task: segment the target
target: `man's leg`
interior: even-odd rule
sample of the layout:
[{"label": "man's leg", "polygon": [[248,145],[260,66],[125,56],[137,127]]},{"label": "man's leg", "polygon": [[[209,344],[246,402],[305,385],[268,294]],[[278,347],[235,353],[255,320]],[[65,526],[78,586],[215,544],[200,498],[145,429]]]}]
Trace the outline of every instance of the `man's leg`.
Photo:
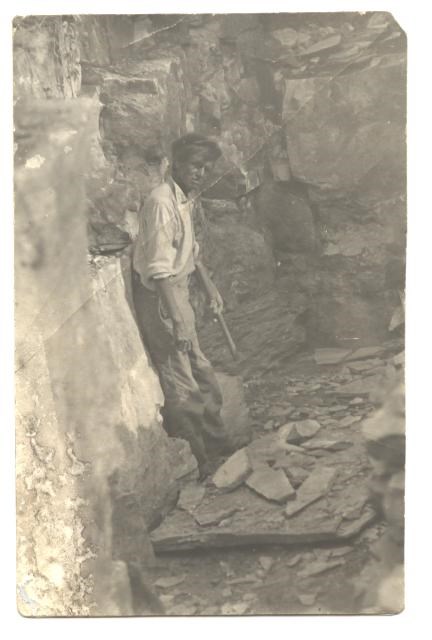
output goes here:
[{"label": "man's leg", "polygon": [[134,301],[138,323],[143,339],[152,359],[153,364],[157,370],[164,395],[165,403],[162,413],[164,418],[164,427],[170,436],[183,438],[188,441],[201,469],[205,468],[207,461],[207,457],[202,434],[202,425],[204,421],[204,404],[199,387],[192,373],[191,364],[188,354],[182,353],[175,348],[171,322],[162,316],[158,295],[144,288],[140,281],[139,276],[135,274],[133,278]]},{"label": "man's leg", "polygon": [[204,411],[202,427],[203,436],[208,454],[225,451],[229,446],[229,438],[228,433],[221,416],[221,411],[223,404],[222,392],[214,371],[210,363],[202,352],[199,346],[197,337],[193,342],[193,348],[189,355],[191,364],[191,368],[193,376],[198,385],[204,405]]}]

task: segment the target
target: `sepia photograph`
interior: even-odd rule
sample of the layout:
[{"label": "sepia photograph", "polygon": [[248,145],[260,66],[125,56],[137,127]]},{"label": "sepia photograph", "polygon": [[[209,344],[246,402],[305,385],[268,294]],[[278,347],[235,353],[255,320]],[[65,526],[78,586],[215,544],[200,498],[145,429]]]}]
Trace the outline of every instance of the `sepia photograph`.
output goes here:
[{"label": "sepia photograph", "polygon": [[407,35],[402,24],[388,11],[324,11],[320,12],[17,15],[13,20],[13,89],[16,485],[16,603],[23,617],[182,617],[372,615],[400,614],[404,609],[405,357]]}]

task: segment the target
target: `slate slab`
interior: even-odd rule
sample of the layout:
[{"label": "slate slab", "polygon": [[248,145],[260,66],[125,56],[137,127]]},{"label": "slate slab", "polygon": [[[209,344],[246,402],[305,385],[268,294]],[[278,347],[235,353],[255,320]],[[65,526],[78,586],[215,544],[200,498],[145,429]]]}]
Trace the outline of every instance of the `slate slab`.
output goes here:
[{"label": "slate slab", "polygon": [[359,380],[348,383],[339,387],[337,391],[337,395],[348,396],[353,396],[368,395],[374,392],[382,386],[383,380],[383,375],[372,375]]},{"label": "slate slab", "polygon": [[192,511],[197,508],[202,501],[204,497],[206,490],[204,486],[197,484],[192,485],[188,485],[181,490],[179,498],[177,505],[178,508],[183,509],[187,511]]},{"label": "slate slab", "polygon": [[299,444],[314,436],[320,431],[321,427],[318,421],[311,419],[310,419],[288,423],[281,428],[279,432],[283,437],[285,441],[291,444]]},{"label": "slate slab", "polygon": [[321,467],[314,470],[305,482],[301,486],[298,490],[296,500],[286,506],[285,514],[288,518],[296,514],[326,494],[329,490],[337,474],[337,470],[329,467]]},{"label": "slate slab", "polygon": [[308,450],[322,449],[330,451],[341,451],[347,449],[353,445],[352,441],[339,439],[321,438],[317,438],[308,442],[304,445]]},{"label": "slate slab", "polygon": [[314,357],[315,361],[318,365],[326,365],[337,364],[341,362],[350,354],[352,350],[341,349],[337,348],[323,348],[321,349],[316,349],[314,353]]},{"label": "slate slab", "polygon": [[268,500],[276,501],[280,503],[295,497],[295,491],[282,469],[274,470],[267,466],[257,469],[250,475],[246,481],[247,486]]},{"label": "slate slab", "polygon": [[232,490],[241,485],[248,476],[253,471],[246,447],[235,453],[218,469],[213,477],[213,483],[218,489],[225,490]]},{"label": "slate slab", "polygon": [[353,351],[350,355],[345,358],[345,362],[349,362],[363,359],[367,359],[376,357],[384,353],[385,349],[380,346],[372,346],[370,347],[363,347]]},{"label": "slate slab", "polygon": [[[233,492],[216,492],[206,498],[205,512],[226,512],[234,508],[238,509],[226,520],[222,520],[223,526],[219,523],[201,527],[194,518],[198,512],[204,512],[203,506],[192,514],[177,508],[167,516],[157,529],[152,530],[150,537],[155,553],[159,555],[168,552],[188,552],[195,549],[241,548],[247,545],[256,546],[278,545],[291,546],[330,542],[335,543],[342,543],[357,534],[375,518],[375,512],[366,505],[362,510],[359,517],[351,520],[345,520],[346,511],[349,506],[357,503],[357,494],[366,493],[365,481],[335,483],[331,491],[326,494],[325,507],[316,494],[308,498],[313,501],[290,518],[285,515],[286,505],[264,499],[246,486],[241,486]],[[323,485],[323,475],[316,481]],[[303,489],[303,484],[297,493]],[[289,504],[294,505],[297,500]]]}]

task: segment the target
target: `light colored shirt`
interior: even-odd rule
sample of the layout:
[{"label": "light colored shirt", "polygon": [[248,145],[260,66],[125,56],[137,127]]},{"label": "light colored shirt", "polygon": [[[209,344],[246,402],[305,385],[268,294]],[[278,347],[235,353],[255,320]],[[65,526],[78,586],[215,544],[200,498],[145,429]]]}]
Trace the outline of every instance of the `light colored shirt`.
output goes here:
[{"label": "light colored shirt", "polygon": [[134,244],[133,261],[133,268],[140,276],[143,285],[148,289],[155,290],[155,279],[170,278],[177,281],[192,273],[195,269],[194,256],[197,252],[197,243],[195,242],[192,215],[194,204],[193,200],[187,198],[182,189],[170,178],[152,190],[139,215],[139,231]]}]

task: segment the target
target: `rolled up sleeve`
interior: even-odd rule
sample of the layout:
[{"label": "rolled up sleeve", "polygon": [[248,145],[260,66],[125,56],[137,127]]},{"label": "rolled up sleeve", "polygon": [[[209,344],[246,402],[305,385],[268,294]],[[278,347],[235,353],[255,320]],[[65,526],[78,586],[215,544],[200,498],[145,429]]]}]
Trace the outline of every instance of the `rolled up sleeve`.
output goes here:
[{"label": "rolled up sleeve", "polygon": [[146,271],[149,279],[161,279],[173,275],[173,266],[176,255],[176,250],[173,244],[176,231],[176,223],[175,212],[170,201],[157,201],[151,200],[146,203],[143,214],[145,234],[142,241],[144,244],[144,251],[146,258]]}]

